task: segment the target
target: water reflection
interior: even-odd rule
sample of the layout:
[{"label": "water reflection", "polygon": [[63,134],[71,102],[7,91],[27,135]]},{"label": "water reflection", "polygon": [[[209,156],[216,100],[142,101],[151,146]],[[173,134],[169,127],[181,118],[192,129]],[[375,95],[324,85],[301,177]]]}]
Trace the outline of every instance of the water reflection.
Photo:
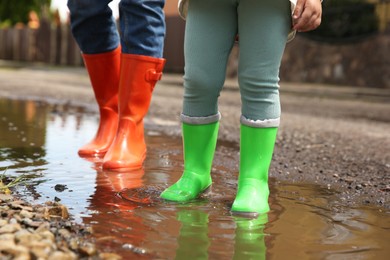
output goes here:
[{"label": "water reflection", "polygon": [[[140,247],[145,238],[143,231],[148,228],[144,226],[142,219],[135,214],[134,210],[139,207],[139,204],[128,201],[124,202],[122,198],[117,193],[124,189],[140,188],[143,184],[144,169],[140,169],[129,172],[118,172],[102,171],[99,163],[95,164],[96,173],[96,184],[95,191],[90,198],[88,208],[90,214],[83,218],[83,222],[88,225],[92,226],[94,233],[98,240],[99,246],[110,248],[121,247],[121,250],[129,249],[137,253],[145,254]],[[132,226],[138,226],[135,231]]]},{"label": "water reflection", "polygon": [[264,214],[255,219],[233,218],[236,224],[235,237],[235,247],[233,259],[256,259],[260,260],[262,259],[266,259],[266,251],[265,234],[264,230],[265,226],[268,221],[268,214]]},{"label": "water reflection", "polygon": [[[52,106],[44,103],[30,101],[0,100],[0,170],[11,176],[29,175],[34,182],[34,193],[22,186],[16,190],[26,199],[39,203],[56,199],[68,207],[75,221],[91,226],[100,248],[118,253],[125,259],[181,259],[185,258],[212,259],[352,259],[387,259],[390,250],[388,246],[390,223],[389,214],[374,208],[346,208],[337,205],[338,198],[336,192],[312,185],[281,183],[270,177],[271,192],[270,201],[271,213],[256,220],[235,218],[230,215],[229,210],[235,194],[237,182],[237,147],[227,144],[221,145],[216,152],[212,176],[214,181],[212,195],[208,198],[185,204],[172,204],[157,200],[159,192],[181,176],[182,160],[181,139],[163,135],[157,132],[147,131],[148,154],[144,169],[128,172],[114,172],[102,171],[98,161],[88,161],[77,156],[77,149],[94,135],[99,118],[81,113],[76,108]],[[137,196],[142,199],[136,202],[117,195],[119,191],[139,191]],[[65,189],[54,189],[60,183]],[[145,198],[155,203],[146,203]]]},{"label": "water reflection", "polygon": [[209,259],[208,255],[208,251],[210,244],[210,240],[208,235],[209,231],[208,226],[208,214],[200,210],[179,210],[177,213],[177,219],[181,224],[178,240],[177,238],[178,247],[176,251],[175,259]]},{"label": "water reflection", "polygon": [[46,154],[44,147],[45,142],[47,115],[47,108],[39,103],[31,101],[24,101],[4,99],[0,99],[0,109],[1,113],[0,124],[0,172],[3,172],[7,169],[16,169],[20,172],[26,173],[37,172],[37,168],[44,166],[47,162],[44,158]]},{"label": "water reflection", "polygon": [[[209,253],[212,243],[214,235],[209,228],[209,214],[201,210],[190,209],[186,210],[178,208],[177,218],[180,222],[181,226],[178,238],[178,247],[176,251],[175,259],[184,259],[187,257],[191,259],[210,259]],[[233,251],[225,256],[232,259],[266,259],[266,251],[265,234],[264,229],[268,220],[268,214],[264,214],[255,219],[250,219],[237,217],[233,217],[227,221],[231,222],[223,229],[235,232],[233,236],[225,236],[225,239],[231,239],[234,246]],[[214,254],[219,254],[222,252],[214,252]],[[218,258],[223,257],[220,254]]]}]

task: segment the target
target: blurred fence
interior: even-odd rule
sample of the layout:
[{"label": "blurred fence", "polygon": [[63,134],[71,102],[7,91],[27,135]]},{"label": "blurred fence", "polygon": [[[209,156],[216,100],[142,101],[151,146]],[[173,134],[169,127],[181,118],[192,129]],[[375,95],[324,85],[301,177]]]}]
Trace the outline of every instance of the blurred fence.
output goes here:
[{"label": "blurred fence", "polygon": [[383,32],[372,36],[361,41],[351,44],[335,44],[323,43],[311,40],[299,35],[292,42],[288,44],[282,62],[280,73],[280,77],[283,81],[298,82],[304,82],[362,87],[386,88],[390,89],[390,33]]},{"label": "blurred fence", "polygon": [[[72,35],[68,24],[60,24],[56,25],[52,23],[41,21],[39,28],[35,29],[27,27],[15,27],[0,29],[0,59],[27,62],[41,62],[56,65],[78,66],[83,65],[83,63],[79,48]],[[184,21],[178,17],[166,17],[166,24],[167,26],[165,44],[164,55],[167,60],[165,70],[171,72],[182,72],[184,67],[183,43],[184,35]]]},{"label": "blurred fence", "polygon": [[72,37],[70,30],[69,25],[54,25],[50,23],[42,21],[40,26],[38,29],[34,29],[27,27],[16,27],[1,29],[0,32],[0,59],[31,62],[40,62],[59,65],[81,65],[82,61],[79,48]]},{"label": "blurred fence", "polygon": [[[390,33],[389,20],[385,20],[387,26],[382,26],[380,31],[356,42],[341,43],[337,44],[312,40],[299,34],[294,41],[288,44],[284,55],[280,72],[281,81],[293,81],[369,87],[390,88]],[[31,62],[41,62],[55,65],[76,66],[82,66],[83,64],[79,49],[72,36],[68,25],[55,25],[41,20],[41,26],[37,29],[25,28],[12,28],[0,29],[0,59]],[[179,16],[166,16],[166,22],[167,28],[165,42],[164,56],[167,61],[164,71],[182,73],[184,69],[184,22]],[[227,70],[227,76],[232,78],[237,77],[237,67],[239,51],[236,45],[232,51]]]}]

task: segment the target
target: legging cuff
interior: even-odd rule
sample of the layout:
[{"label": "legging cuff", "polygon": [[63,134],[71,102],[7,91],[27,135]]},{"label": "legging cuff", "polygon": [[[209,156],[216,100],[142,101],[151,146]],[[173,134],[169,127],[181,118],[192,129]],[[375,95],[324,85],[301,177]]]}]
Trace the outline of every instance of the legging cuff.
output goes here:
[{"label": "legging cuff", "polygon": [[221,115],[219,111],[217,114],[205,117],[192,117],[181,114],[180,119],[182,123],[184,123],[194,125],[200,125],[209,124],[217,122],[221,119]]},{"label": "legging cuff", "polygon": [[272,119],[258,120],[254,120],[248,119],[242,115],[241,114],[240,123],[244,125],[257,128],[270,128],[279,127],[280,123],[280,118]]}]

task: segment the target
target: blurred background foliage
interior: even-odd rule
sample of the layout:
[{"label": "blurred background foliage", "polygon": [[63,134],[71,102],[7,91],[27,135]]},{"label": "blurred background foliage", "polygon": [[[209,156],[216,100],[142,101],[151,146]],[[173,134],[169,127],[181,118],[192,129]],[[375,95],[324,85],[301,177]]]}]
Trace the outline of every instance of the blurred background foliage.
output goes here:
[{"label": "blurred background foliage", "polygon": [[51,0],[0,0],[0,28],[9,27],[14,26],[18,24],[27,24],[31,20],[30,15],[36,15],[40,18],[46,18],[50,16],[50,10]]},{"label": "blurred background foliage", "polygon": [[313,40],[330,43],[336,43],[355,42],[366,38],[380,31],[385,30],[390,18],[390,1],[371,0],[324,0],[323,5],[323,10],[322,23],[316,30],[301,34],[304,36]]},{"label": "blurred background foliage", "polygon": [[[320,83],[383,88],[390,88],[389,66],[390,14],[390,0],[323,0],[323,10],[322,23],[318,29],[307,33],[299,33],[295,40],[288,44],[283,59],[284,66],[281,71],[281,78],[287,81]],[[79,49],[71,33],[69,22],[69,13],[66,6],[67,0],[0,0],[0,59],[7,60],[29,62],[41,62],[58,65],[82,66],[83,62]],[[184,67],[184,39],[185,21],[179,17],[177,10],[177,0],[167,0],[166,11],[167,34],[164,52],[167,62],[165,67],[167,72],[183,73]],[[239,54],[238,45],[234,46],[227,69],[229,78],[237,77],[237,66]],[[111,1],[113,10],[117,9],[118,0]]]},{"label": "blurred background foliage", "polygon": [[[390,21],[390,0],[323,0],[323,14],[321,26],[315,30],[307,33],[303,33],[302,35],[314,40],[329,42],[337,42],[354,41],[359,40],[383,30],[387,27]],[[43,18],[52,20],[55,19],[54,11],[50,9],[52,0],[0,0],[0,28],[11,27],[20,24],[28,24],[28,22],[36,18],[31,18],[32,12],[39,20]]]}]

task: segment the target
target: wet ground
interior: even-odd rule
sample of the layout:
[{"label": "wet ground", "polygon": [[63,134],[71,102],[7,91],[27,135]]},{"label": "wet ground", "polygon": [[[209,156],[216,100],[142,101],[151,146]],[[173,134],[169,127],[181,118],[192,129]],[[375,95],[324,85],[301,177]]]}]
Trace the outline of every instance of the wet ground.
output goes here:
[{"label": "wet ground", "polygon": [[162,189],[180,177],[182,166],[181,139],[149,128],[147,132],[148,154],[144,169],[121,173],[102,171],[98,161],[88,161],[77,156],[78,144],[86,142],[97,128],[98,119],[96,115],[85,113],[84,108],[26,100],[0,99],[0,129],[2,134],[0,140],[0,171],[11,177],[24,175],[26,182],[15,189],[22,198],[33,203],[43,203],[47,201],[57,201],[67,206],[74,222],[92,227],[93,235],[100,250],[114,252],[128,259],[182,259],[186,258],[199,259],[261,259],[269,258],[278,259],[385,259],[390,252],[388,247],[390,222],[389,215],[382,208],[365,206],[351,207],[343,206],[336,190],[305,182],[292,184],[273,177],[270,181],[271,191],[270,203],[271,212],[254,220],[234,217],[228,212],[236,192],[238,148],[233,142],[219,141],[212,173],[214,182],[212,193],[206,197],[187,204],[173,204],[157,200]]},{"label": "wet ground", "polygon": [[[190,204],[180,205],[162,203],[146,204],[125,200],[132,194],[155,197],[162,189],[180,177],[182,164],[180,129],[178,117],[181,109],[181,77],[167,74],[156,87],[149,113],[146,120],[148,155],[144,170],[127,174],[118,174],[101,171],[98,164],[77,157],[77,149],[94,135],[97,124],[96,107],[85,71],[81,69],[34,66],[9,66],[0,68],[0,132],[0,171],[12,176],[26,175],[28,186],[20,186],[16,192],[36,204],[50,200],[59,201],[68,207],[75,222],[93,226],[100,248],[113,249],[125,256],[171,259],[195,256],[214,259],[246,258],[242,254],[252,254],[256,260],[268,255],[277,259],[295,258],[306,259],[348,259],[352,258],[373,259],[387,259],[389,235],[390,163],[390,92],[386,90],[304,85],[281,83],[282,120],[270,173],[271,197],[271,211],[267,219],[261,218],[257,221],[234,219],[228,212],[235,193],[238,158],[239,95],[235,83],[228,82],[221,96],[220,109],[222,116],[219,142],[213,170],[214,187],[212,196]],[[125,187],[125,192],[117,193]]]}]

